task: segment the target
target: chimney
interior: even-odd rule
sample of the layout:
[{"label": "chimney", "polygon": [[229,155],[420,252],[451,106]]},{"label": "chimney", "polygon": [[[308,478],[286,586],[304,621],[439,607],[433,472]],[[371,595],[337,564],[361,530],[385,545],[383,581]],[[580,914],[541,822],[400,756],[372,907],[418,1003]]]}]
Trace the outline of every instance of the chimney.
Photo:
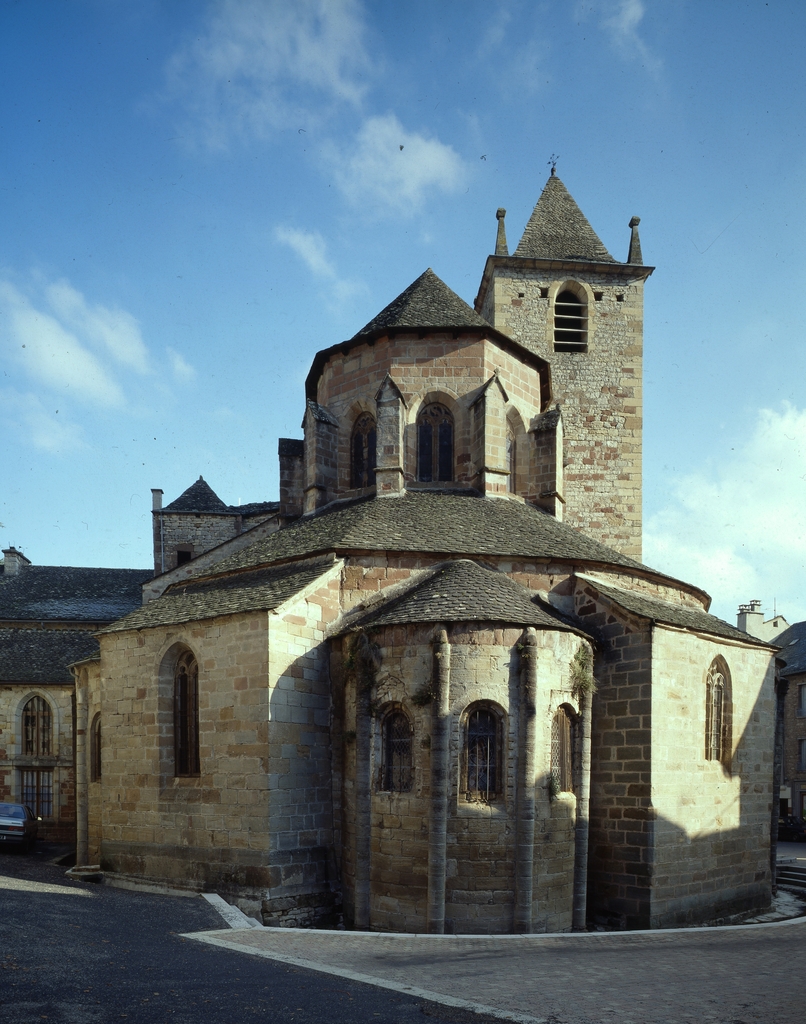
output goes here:
[{"label": "chimney", "polygon": [[763,635],[764,631],[763,627],[764,623],[760,600],[753,600],[748,603],[739,606],[737,617],[737,628],[750,635],[760,639],[764,639]]},{"label": "chimney", "polygon": [[23,554],[14,547],[11,547],[2,551],[4,557],[3,568],[3,575],[7,577],[17,575],[23,568],[31,565],[31,561]]},{"label": "chimney", "polygon": [[163,490],[156,488],[151,488],[152,498],[152,511],[157,511],[162,508]]}]

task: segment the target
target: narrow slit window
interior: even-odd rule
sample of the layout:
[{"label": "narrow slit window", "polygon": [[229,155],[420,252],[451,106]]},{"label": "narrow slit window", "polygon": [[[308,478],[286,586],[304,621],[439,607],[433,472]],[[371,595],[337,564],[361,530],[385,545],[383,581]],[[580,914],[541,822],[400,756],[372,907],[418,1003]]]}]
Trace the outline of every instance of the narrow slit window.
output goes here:
[{"label": "narrow slit window", "polygon": [[552,720],[551,743],[551,776],[557,792],[573,792],[573,724],[570,716],[564,707],[560,707]]},{"label": "narrow slit window", "polygon": [[177,663],[174,675],[174,727],[175,749],[175,772],[177,776],[194,776],[199,774],[200,767],[198,741],[199,735],[198,710],[198,669],[196,658],[188,651],[181,655]]}]

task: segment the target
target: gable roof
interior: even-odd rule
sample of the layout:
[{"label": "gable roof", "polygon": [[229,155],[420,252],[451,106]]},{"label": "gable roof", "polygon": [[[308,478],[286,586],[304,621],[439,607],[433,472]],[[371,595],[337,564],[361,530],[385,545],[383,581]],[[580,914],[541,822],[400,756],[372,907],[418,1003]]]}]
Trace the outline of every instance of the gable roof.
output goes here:
[{"label": "gable roof", "polygon": [[570,260],[592,262],[616,263],[561,180],[552,172],[534,209],[515,252],[514,256],[553,260]]},{"label": "gable roof", "polygon": [[110,633],[161,625],[171,625],[257,610],[274,610],[334,567],[333,559],[329,559],[303,565],[290,564],[210,579],[192,579],[175,584],[162,595],[99,632]]},{"label": "gable roof", "polygon": [[594,578],[580,573],[578,578],[595,589],[600,594],[626,610],[654,622],[740,641],[744,643],[773,648],[773,645],[757,639],[703,610],[669,603],[659,598],[605,584]]},{"label": "gable roof", "polygon": [[351,621],[350,627],[369,625],[375,626],[414,623],[479,621],[505,623],[549,629],[580,632],[578,628],[569,625],[551,610],[539,604],[526,589],[498,570],[484,567],[470,559],[459,559],[438,566],[418,576],[408,587],[369,609],[365,614]]},{"label": "gable roof", "polygon": [[777,656],[786,662],[786,667],[780,672],[783,677],[793,676],[806,672],[806,621],[792,624],[784,631],[776,636],[771,642],[774,646],[782,648]]},{"label": "gable roof", "polygon": [[72,683],[73,678],[68,666],[91,656],[99,650],[99,643],[92,633],[84,630],[52,629],[11,629],[0,629],[0,682],[47,683]]},{"label": "gable roof", "polygon": [[141,586],[154,576],[154,570],[116,569],[29,565],[7,579],[0,576],[0,620],[25,621],[43,621],[109,622],[139,606],[142,600]]}]

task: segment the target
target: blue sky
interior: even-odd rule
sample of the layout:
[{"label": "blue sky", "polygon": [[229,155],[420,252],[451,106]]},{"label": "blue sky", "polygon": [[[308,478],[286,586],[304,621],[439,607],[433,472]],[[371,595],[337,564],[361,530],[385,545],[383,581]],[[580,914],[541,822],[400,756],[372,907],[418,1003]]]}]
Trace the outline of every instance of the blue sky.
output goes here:
[{"label": "blue sky", "polygon": [[201,474],[228,504],[277,498],[277,436],[301,436],[304,378],[314,351],[351,336],[428,266],[471,304],[495,236],[497,206],[506,206],[509,241],[514,246],[545,182],[552,153],[561,177],[615,258],[626,259],[630,216],[639,214],[645,261],[658,267],[645,289],[645,562],[709,589],[717,613],[732,620],[738,603],[756,597],[793,620],[805,618],[806,360],[804,328],[804,51],[806,7],[800,0],[606,0],[602,2],[359,2],[355,0],[140,0],[0,1],[0,545],[17,545],[36,563],[143,567],[150,564],[150,487],[162,487],[169,502]]}]

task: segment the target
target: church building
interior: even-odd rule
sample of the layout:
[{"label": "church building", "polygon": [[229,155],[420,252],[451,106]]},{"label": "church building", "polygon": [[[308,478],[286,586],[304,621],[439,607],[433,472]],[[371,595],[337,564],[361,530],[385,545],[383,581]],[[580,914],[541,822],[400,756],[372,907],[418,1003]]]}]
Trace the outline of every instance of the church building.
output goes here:
[{"label": "church building", "polygon": [[219,892],[268,925],[344,925],[369,930],[445,933],[555,932],[592,926],[638,929],[728,920],[769,906],[775,647],[710,615],[707,593],[641,562],[643,291],[649,277],[633,216],[625,263],[613,258],[553,170],[515,251],[509,254],[503,209],[473,308],[428,268],[356,334],[317,353],[305,384],[303,438],[279,440],[280,501],[233,510],[202,479],[166,508],[154,491],[155,577],[143,586],[144,605],[98,631],[101,658],[76,662],[78,859],[118,875]]}]

